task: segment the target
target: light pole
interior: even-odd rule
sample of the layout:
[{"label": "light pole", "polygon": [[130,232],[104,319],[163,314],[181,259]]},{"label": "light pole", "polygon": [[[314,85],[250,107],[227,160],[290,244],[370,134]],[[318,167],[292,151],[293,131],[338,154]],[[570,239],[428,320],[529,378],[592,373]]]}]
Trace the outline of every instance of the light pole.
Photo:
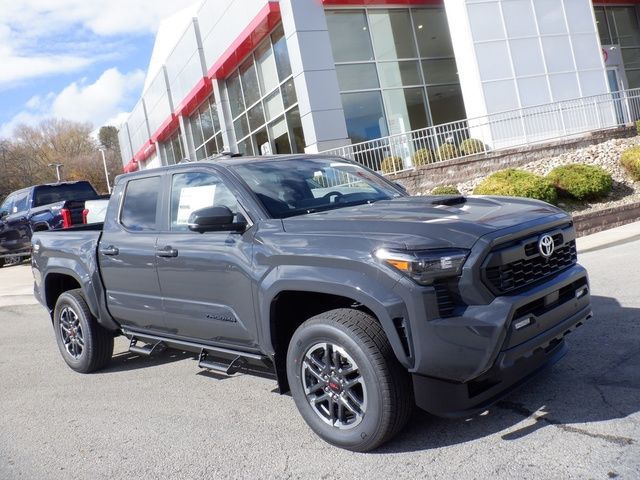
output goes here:
[{"label": "light pole", "polygon": [[51,163],[47,165],[50,167],[55,167],[56,171],[57,179],[58,184],[61,180],[61,170],[63,166],[63,164],[59,163]]},{"label": "light pole", "polygon": [[105,149],[103,148],[99,148],[100,152],[101,152],[104,169],[105,176],[108,190],[108,193],[111,194],[111,188],[108,173],[105,156],[105,152],[104,154]]}]

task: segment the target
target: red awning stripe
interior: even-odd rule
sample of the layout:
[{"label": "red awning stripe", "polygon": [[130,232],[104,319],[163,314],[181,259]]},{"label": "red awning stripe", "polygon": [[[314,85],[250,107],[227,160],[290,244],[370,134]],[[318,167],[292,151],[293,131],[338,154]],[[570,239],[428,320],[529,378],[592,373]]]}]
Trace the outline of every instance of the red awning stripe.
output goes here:
[{"label": "red awning stripe", "polygon": [[209,78],[224,78],[230,74],[247,56],[271,31],[281,19],[280,6],[278,2],[269,2],[254,18],[250,23],[234,41],[231,45],[208,71]]},{"label": "red awning stripe", "polygon": [[180,103],[176,109],[176,115],[188,116],[192,114],[199,105],[207,98],[208,98],[212,91],[212,85],[210,77],[203,77]]}]

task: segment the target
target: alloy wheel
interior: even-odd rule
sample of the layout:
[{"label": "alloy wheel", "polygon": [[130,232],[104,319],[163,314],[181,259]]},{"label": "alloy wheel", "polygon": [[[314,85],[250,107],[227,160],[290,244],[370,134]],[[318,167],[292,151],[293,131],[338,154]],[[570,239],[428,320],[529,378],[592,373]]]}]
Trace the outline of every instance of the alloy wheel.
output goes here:
[{"label": "alloy wheel", "polygon": [[60,313],[59,325],[61,336],[66,352],[75,360],[79,359],[82,355],[85,346],[83,333],[79,318],[75,311],[69,307],[64,307]]}]

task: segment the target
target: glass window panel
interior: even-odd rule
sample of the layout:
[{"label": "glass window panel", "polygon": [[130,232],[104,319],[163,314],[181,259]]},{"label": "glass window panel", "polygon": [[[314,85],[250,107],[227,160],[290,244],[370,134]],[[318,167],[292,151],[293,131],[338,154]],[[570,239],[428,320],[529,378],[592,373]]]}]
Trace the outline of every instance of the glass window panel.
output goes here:
[{"label": "glass window panel", "polygon": [[409,10],[402,9],[398,10],[370,10],[369,17],[375,55],[378,60],[384,60],[406,58],[414,58],[417,56],[415,46],[415,42],[412,31]]},{"label": "glass window panel", "polygon": [[327,23],[335,62],[362,61],[373,60],[373,53],[369,33],[369,29],[364,10],[351,11],[331,10],[327,10],[326,15]]},{"label": "glass window panel", "polygon": [[515,0],[507,2],[503,2],[502,7],[506,30],[509,37],[537,36],[537,31],[535,23],[535,19],[530,0]]},{"label": "glass window panel", "polygon": [[202,160],[207,157],[205,145],[202,145],[201,147],[196,150],[196,160]]},{"label": "glass window panel", "polygon": [[266,97],[264,101],[264,105],[266,117],[268,121],[273,119],[279,115],[284,111],[284,107],[281,95],[279,89],[274,92]]},{"label": "glass window panel", "polygon": [[459,85],[451,85],[447,86],[428,87],[427,92],[429,100],[429,106],[432,120],[434,125],[460,120],[466,118],[466,113],[461,91]]},{"label": "glass window panel", "polygon": [[426,8],[412,10],[412,14],[419,52],[421,57],[449,57],[453,56],[453,49],[446,16],[445,12],[443,8]]},{"label": "glass window panel", "polygon": [[281,82],[292,74],[291,70],[287,48],[282,25],[279,25],[273,33],[271,37],[272,39],[276,65],[279,78]]},{"label": "glass window panel", "polygon": [[236,70],[229,78],[226,82],[227,89],[232,115],[234,118],[236,117],[245,110],[244,102],[241,88],[239,74]]},{"label": "glass window panel", "polygon": [[291,79],[282,84],[282,92],[285,108],[288,108],[297,102],[297,98],[293,79]]},{"label": "glass window panel", "polygon": [[385,116],[380,92],[376,91],[372,92],[346,93],[341,95],[342,103],[345,114],[345,118],[349,135],[353,143],[356,143],[382,137],[388,135],[387,124]]},{"label": "glass window panel", "polygon": [[422,62],[423,70],[427,84],[458,83],[459,81],[455,59],[439,59],[435,60],[423,60]]},{"label": "glass window panel", "polygon": [[275,60],[269,39],[266,39],[257,49],[255,53],[257,70],[258,69],[260,84],[263,94],[271,91],[278,86],[279,82],[276,67]]},{"label": "glass window panel", "polygon": [[246,117],[247,116],[243,115],[234,121],[234,131],[237,138],[242,138],[249,134],[249,130]]},{"label": "glass window panel", "polygon": [[201,128],[201,121],[199,112],[196,112],[191,118],[191,126],[194,145],[197,146],[201,145],[204,141]]},{"label": "glass window panel", "polygon": [[621,48],[622,57],[625,68],[636,68],[640,67],[640,48],[627,48]]},{"label": "glass window panel", "polygon": [[496,2],[488,3],[468,4],[467,8],[473,40],[477,42],[481,41],[500,40],[504,39],[505,35],[500,12],[500,5]]},{"label": "glass window panel", "polygon": [[220,133],[216,135],[215,139],[217,146],[219,152],[227,151],[228,150],[228,146],[225,146],[223,140],[222,134]]},{"label": "glass window panel", "polygon": [[423,84],[420,74],[418,61],[405,61],[401,62],[386,62],[378,64],[381,87],[395,87],[411,85],[419,85]]},{"label": "glass window panel", "polygon": [[568,36],[562,36],[558,37],[543,37],[542,40],[543,49],[549,73],[551,73],[574,70],[571,47],[570,45]]},{"label": "glass window panel", "polygon": [[211,138],[205,145],[206,151],[207,156],[211,156],[219,153],[218,149],[215,142],[215,138]]},{"label": "glass window panel", "polygon": [[240,72],[245,103],[247,107],[256,102],[260,97],[260,93],[257,76],[254,63],[253,62],[253,58],[250,58],[240,66]]},{"label": "glass window panel", "polygon": [[365,64],[337,65],[336,70],[341,91],[356,90],[378,88],[379,86],[378,78],[375,65],[374,63],[369,63]]},{"label": "glass window panel", "polygon": [[200,110],[200,116],[203,134],[203,138],[205,141],[213,136],[214,133],[213,120],[210,112],[209,105],[207,102]]},{"label": "glass window panel", "polygon": [[510,58],[506,40],[497,42],[480,43],[476,44],[476,53],[480,70],[481,79],[485,81],[505,78],[513,76],[509,60]]},{"label": "glass window panel", "polygon": [[291,142],[293,150],[293,153],[305,153],[305,145],[306,145],[302,126],[299,111],[297,107],[289,111],[286,116],[288,125],[290,132],[292,140]]},{"label": "glass window panel", "polygon": [[255,148],[256,154],[261,155],[270,154],[268,153],[271,148],[269,141],[269,139],[266,128],[263,128],[254,135],[255,144],[256,150]]},{"label": "glass window panel", "polygon": [[640,88],[640,70],[629,70],[625,71],[628,83],[628,88]]},{"label": "glass window panel", "polygon": [[252,142],[250,138],[237,142],[238,152],[244,155],[253,155],[253,147]]},{"label": "glass window panel", "polygon": [[556,101],[568,100],[576,98],[580,96],[578,81],[576,73],[570,73],[554,75],[550,75],[549,78],[553,100]]},{"label": "glass window panel", "polygon": [[253,107],[248,111],[249,126],[252,131],[262,126],[265,122],[264,114],[262,105],[261,101]]},{"label": "glass window panel", "polygon": [[609,30],[605,13],[604,8],[595,8],[595,12],[596,22],[600,38],[601,44],[604,45],[608,45],[612,43],[611,34]]},{"label": "glass window panel", "polygon": [[631,46],[640,45],[640,28],[638,24],[637,16],[635,11],[635,7],[619,7],[617,8],[611,8],[615,21],[618,37],[618,42],[623,46]]},{"label": "glass window panel", "polygon": [[410,89],[400,89],[383,91],[383,95],[386,109],[390,135],[405,133],[409,131],[426,127],[428,125],[425,101],[423,88],[414,88]]},{"label": "glass window panel", "polygon": [[511,55],[516,76],[517,77],[532,75],[541,75],[545,73],[543,57],[538,38],[523,38],[510,41]]},{"label": "glass window panel", "polygon": [[611,43],[614,44],[619,44],[618,37],[616,30],[615,21],[613,14],[613,10],[610,8],[606,8],[605,11],[606,17],[610,31],[611,37]]},{"label": "glass window panel", "polygon": [[213,122],[214,131],[216,132],[221,130],[218,114],[217,107],[217,105],[211,101],[210,106],[210,110]]},{"label": "glass window panel", "polygon": [[149,177],[130,181],[127,186],[122,207],[121,220],[122,225],[131,230],[138,231],[153,231],[157,230],[156,219],[156,214],[161,183],[161,177]]},{"label": "glass window panel", "polygon": [[273,141],[273,154],[283,154],[292,153],[291,150],[287,125],[284,116],[283,117],[270,125],[268,130]]}]

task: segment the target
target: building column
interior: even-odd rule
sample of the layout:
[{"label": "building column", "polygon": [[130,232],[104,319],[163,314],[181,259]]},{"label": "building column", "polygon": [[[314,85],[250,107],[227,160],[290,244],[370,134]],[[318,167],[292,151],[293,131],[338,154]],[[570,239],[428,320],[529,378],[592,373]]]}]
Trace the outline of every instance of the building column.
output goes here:
[{"label": "building column", "polygon": [[196,158],[195,149],[192,138],[189,131],[186,127],[185,120],[184,116],[180,115],[178,117],[179,123],[180,133],[183,144],[184,152],[185,157],[194,162]]},{"label": "building column", "polygon": [[226,90],[223,80],[219,80],[215,77],[211,81],[218,115],[218,119],[220,123],[224,146],[224,151],[238,153],[235,135],[233,128],[232,116],[229,103],[227,99]]},{"label": "building column", "polygon": [[282,20],[298,101],[302,126],[305,138],[307,153],[314,153],[350,144],[346,125],[324,9],[322,3],[317,0],[281,0],[280,4]]}]

